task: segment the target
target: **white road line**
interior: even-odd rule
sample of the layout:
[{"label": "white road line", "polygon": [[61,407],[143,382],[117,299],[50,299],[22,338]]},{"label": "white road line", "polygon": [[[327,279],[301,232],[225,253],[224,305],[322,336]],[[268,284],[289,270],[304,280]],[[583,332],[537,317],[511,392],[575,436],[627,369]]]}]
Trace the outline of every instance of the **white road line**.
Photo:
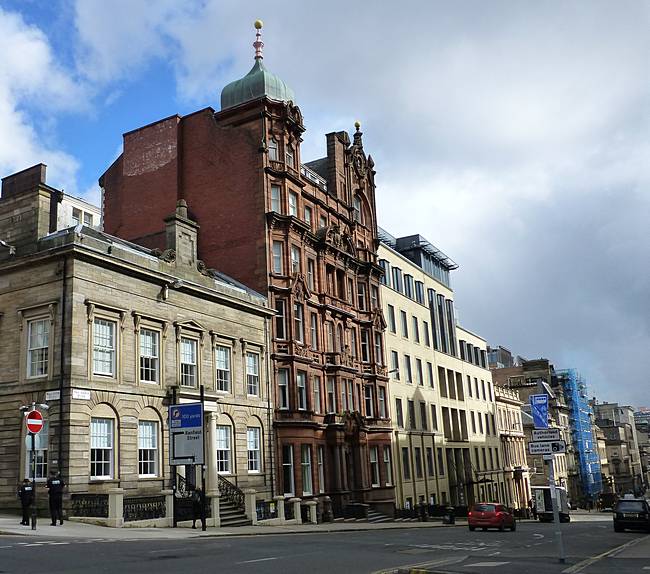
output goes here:
[{"label": "white road line", "polygon": [[52,545],[68,545],[71,543],[69,542],[52,542],[48,544],[51,546]]},{"label": "white road line", "polygon": [[545,538],[545,536],[543,534],[535,533],[534,532],[533,537],[543,539],[541,538]]},{"label": "white road line", "polygon": [[41,543],[32,543],[30,544],[23,544],[24,547],[43,546],[43,544]]},{"label": "white road line", "polygon": [[266,561],[276,560],[280,557],[266,557],[268,558],[264,558],[251,560],[235,563],[237,564],[241,564],[254,563]]},{"label": "white road line", "polygon": [[598,555],[588,558],[562,571],[562,574],[576,574],[591,565],[607,557],[614,556],[628,548],[650,538],[650,535],[649,535],[631,540],[626,543]]},{"label": "white road line", "polygon": [[5,548],[11,548],[14,546],[12,545],[8,545],[6,546],[0,546],[0,549]]},{"label": "white road line", "polygon": [[478,562],[480,563],[468,564],[464,566],[466,567],[494,567],[504,565],[510,563],[508,562]]}]

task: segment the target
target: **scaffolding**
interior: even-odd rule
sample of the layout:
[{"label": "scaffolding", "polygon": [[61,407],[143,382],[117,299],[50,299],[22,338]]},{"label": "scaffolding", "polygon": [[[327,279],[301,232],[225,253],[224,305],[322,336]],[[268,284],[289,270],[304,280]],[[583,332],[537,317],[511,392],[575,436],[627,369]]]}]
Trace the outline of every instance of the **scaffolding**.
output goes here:
[{"label": "scaffolding", "polygon": [[602,476],[599,452],[594,430],[594,414],[588,398],[587,385],[583,377],[574,369],[557,370],[557,378],[563,389],[569,412],[569,421],[573,445],[575,452],[583,495],[594,503],[598,496],[602,489]]}]

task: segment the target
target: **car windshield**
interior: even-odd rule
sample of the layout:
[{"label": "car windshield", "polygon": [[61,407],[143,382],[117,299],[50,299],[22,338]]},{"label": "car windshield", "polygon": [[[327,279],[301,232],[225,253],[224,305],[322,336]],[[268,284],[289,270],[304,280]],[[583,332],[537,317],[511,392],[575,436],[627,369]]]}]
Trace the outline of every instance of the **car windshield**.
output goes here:
[{"label": "car windshield", "polygon": [[617,504],[616,511],[619,512],[641,512],[645,509],[642,501],[622,501]]},{"label": "car windshield", "polygon": [[479,512],[495,512],[495,505],[491,504],[480,504],[474,506],[474,511]]}]

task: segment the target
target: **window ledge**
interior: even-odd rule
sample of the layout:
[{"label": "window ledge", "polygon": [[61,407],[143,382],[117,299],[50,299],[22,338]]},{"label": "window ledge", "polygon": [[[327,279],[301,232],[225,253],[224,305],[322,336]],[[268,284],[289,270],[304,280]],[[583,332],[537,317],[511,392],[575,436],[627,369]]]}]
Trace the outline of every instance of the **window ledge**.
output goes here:
[{"label": "window ledge", "polygon": [[90,478],[89,480],[89,484],[119,484],[120,481],[118,479],[106,478],[108,479],[98,478]]}]

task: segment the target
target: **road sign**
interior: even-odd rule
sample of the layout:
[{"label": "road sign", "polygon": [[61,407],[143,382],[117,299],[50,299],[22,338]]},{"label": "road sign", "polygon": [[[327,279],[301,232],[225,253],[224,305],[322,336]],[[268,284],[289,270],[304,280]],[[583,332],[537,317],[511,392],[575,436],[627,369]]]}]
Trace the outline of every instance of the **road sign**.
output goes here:
[{"label": "road sign", "polygon": [[529,448],[529,453],[532,455],[548,455],[566,453],[566,445],[565,441],[547,441],[545,442],[531,442],[528,444]]},{"label": "road sign", "polygon": [[533,419],[535,429],[544,429],[548,428],[548,395],[544,394],[538,394],[534,395],[530,395],[529,399],[530,399],[531,412]]},{"label": "road sign", "polygon": [[201,402],[178,405],[170,405],[169,410],[170,448],[170,465],[176,466],[190,464],[200,465],[204,464],[203,447],[204,438],[203,427],[203,410]]},{"label": "road sign", "polygon": [[557,441],[561,440],[560,429],[556,428],[549,428],[547,429],[534,429],[532,432],[532,441]]},{"label": "road sign", "polygon": [[31,433],[36,434],[42,430],[43,424],[43,416],[38,410],[34,410],[27,413],[26,418],[26,422],[27,430]]}]

